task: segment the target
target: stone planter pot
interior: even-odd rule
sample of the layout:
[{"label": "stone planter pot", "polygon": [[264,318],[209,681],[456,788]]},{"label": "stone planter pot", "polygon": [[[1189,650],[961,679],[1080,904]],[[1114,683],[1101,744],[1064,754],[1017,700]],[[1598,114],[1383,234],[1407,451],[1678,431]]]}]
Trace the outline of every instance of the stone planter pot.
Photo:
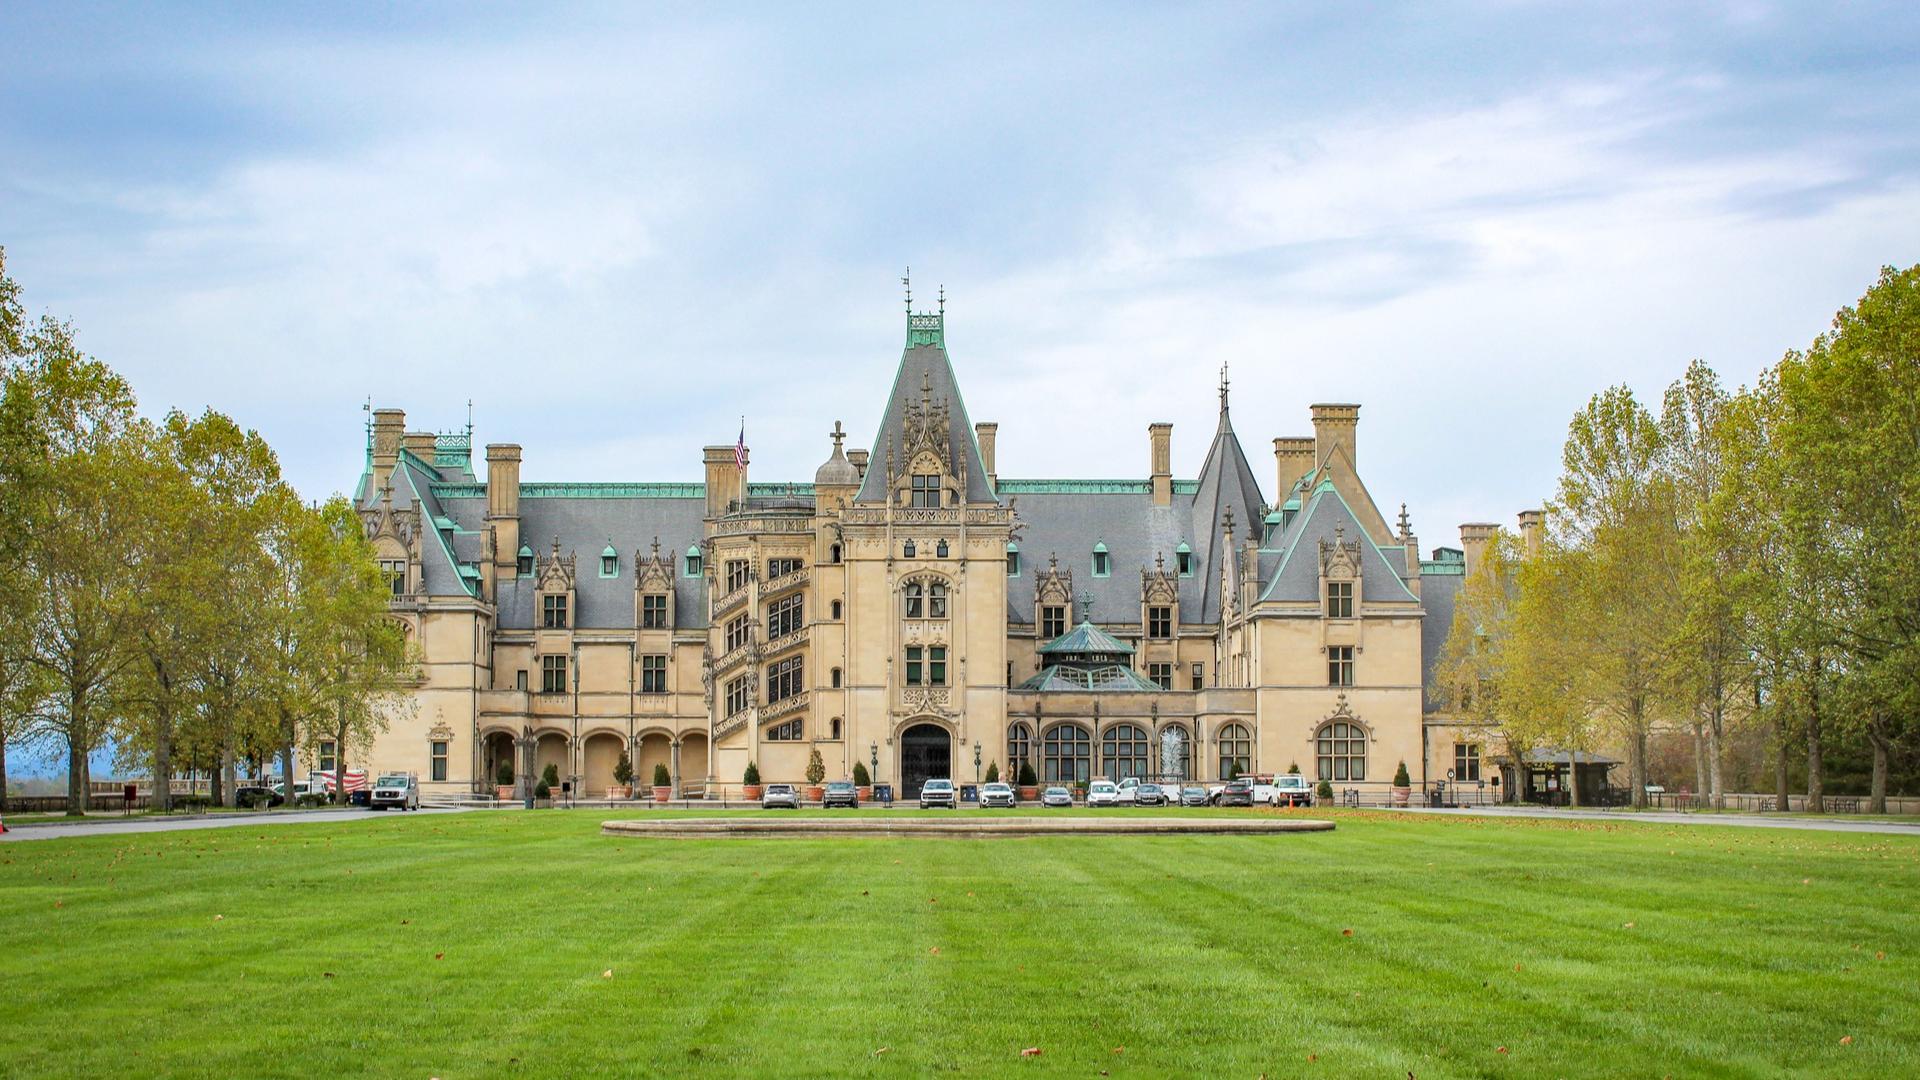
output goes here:
[{"label": "stone planter pot", "polygon": [[672,798],[672,790],[671,786],[654,786],[652,790],[654,801],[661,804],[667,803]]},{"label": "stone planter pot", "polygon": [[1039,788],[1036,786],[1023,786],[1018,787],[1018,798],[1022,801],[1033,801],[1038,799],[1039,795]]},{"label": "stone planter pot", "polygon": [[629,798],[631,794],[631,790],[628,785],[612,785],[607,789],[606,796],[609,799],[625,799]]},{"label": "stone planter pot", "polygon": [[763,790],[763,785],[755,784],[743,784],[742,791],[742,798],[749,801],[758,801],[762,798]]},{"label": "stone planter pot", "polygon": [[857,788],[857,798],[862,802],[868,802],[872,800],[872,792],[873,790],[871,786],[863,786]]},{"label": "stone planter pot", "polygon": [[821,802],[824,798],[825,788],[821,785],[809,785],[806,790],[806,800],[813,802]]},{"label": "stone planter pot", "polygon": [[1392,787],[1391,792],[1391,804],[1396,807],[1407,807],[1410,801],[1411,787]]},{"label": "stone planter pot", "polygon": [[510,801],[514,799],[516,794],[516,787],[513,785],[496,785],[495,790],[495,798],[499,801]]}]

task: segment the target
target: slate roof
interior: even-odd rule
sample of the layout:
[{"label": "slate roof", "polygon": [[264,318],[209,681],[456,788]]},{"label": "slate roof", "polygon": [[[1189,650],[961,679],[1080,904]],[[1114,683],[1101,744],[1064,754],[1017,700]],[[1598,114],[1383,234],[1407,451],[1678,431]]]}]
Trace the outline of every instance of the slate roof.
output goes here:
[{"label": "slate roof", "polygon": [[1421,631],[1423,684],[1426,688],[1427,703],[1430,708],[1439,706],[1439,688],[1435,677],[1440,657],[1453,623],[1457,595],[1465,579],[1457,574],[1423,574],[1421,580],[1421,597],[1425,610]]},{"label": "slate roof", "polygon": [[1220,394],[1220,411],[1215,437],[1201,470],[1192,506],[1191,529],[1197,539],[1191,541],[1198,565],[1203,572],[1196,575],[1200,589],[1200,621],[1212,622],[1220,620],[1224,538],[1223,523],[1231,509],[1235,544],[1258,535],[1267,509],[1257,482],[1231,426],[1227,392],[1223,384]]},{"label": "slate roof", "polygon": [[[704,577],[686,577],[683,552],[702,537],[705,497],[523,497],[520,503],[522,541],[544,559],[550,555],[557,535],[562,556],[575,554],[576,627],[632,629],[636,617],[634,593],[635,554],[649,558],[653,539],[658,536],[662,554],[673,559],[675,626],[693,628],[706,626]],[[499,583],[500,626],[517,630],[535,627],[536,590],[533,578],[514,578]],[[485,498],[446,500],[457,518],[481,518],[486,512]],[[598,553],[610,543],[621,556],[618,577],[601,578]]]},{"label": "slate roof", "polygon": [[1261,553],[1260,572],[1265,585],[1258,598],[1262,602],[1270,600],[1318,602],[1320,595],[1319,541],[1334,539],[1338,530],[1347,541],[1360,540],[1362,577],[1366,600],[1417,600],[1405,584],[1404,553],[1398,561],[1388,558],[1370,537],[1331,482],[1323,481],[1313,492],[1303,509],[1294,513]]},{"label": "slate roof", "polygon": [[[1046,571],[1049,554],[1057,557],[1063,570],[1071,570],[1076,604],[1082,593],[1092,594],[1094,621],[1138,623],[1141,598],[1141,569],[1154,567],[1156,553],[1163,556],[1169,572],[1175,569],[1175,550],[1185,541],[1196,554],[1194,576],[1179,579],[1180,622],[1202,622],[1201,543],[1191,531],[1193,495],[1174,494],[1171,507],[1154,506],[1148,484],[1133,485],[1131,490],[1096,493],[1069,490],[1035,491],[1041,481],[1022,481],[1012,485],[1028,490],[1008,496],[1025,528],[1016,541],[1022,556],[1020,575],[1007,580],[1009,622],[1029,626],[1035,618],[1035,588]],[[1103,542],[1109,555],[1110,576],[1094,577],[1092,566],[1093,548]]]},{"label": "slate roof", "polygon": [[[964,461],[967,478],[966,501],[970,504],[999,501],[987,481],[988,475],[944,345],[943,317],[923,314],[910,317],[909,339],[902,356],[878,432],[870,445],[872,459],[855,501],[862,503],[885,503],[887,496],[887,455],[890,441],[896,469],[906,464],[900,458],[905,446],[903,414],[910,399],[917,402],[924,383],[931,401],[945,400],[948,406],[950,451],[956,474]],[[912,329],[924,320],[937,320],[939,329],[930,331]]]}]

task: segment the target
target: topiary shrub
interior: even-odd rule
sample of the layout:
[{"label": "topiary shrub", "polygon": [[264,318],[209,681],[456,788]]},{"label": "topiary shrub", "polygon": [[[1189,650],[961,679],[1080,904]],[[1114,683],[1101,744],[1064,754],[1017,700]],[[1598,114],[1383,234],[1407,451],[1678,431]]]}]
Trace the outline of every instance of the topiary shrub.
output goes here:
[{"label": "topiary shrub", "polygon": [[1411,786],[1409,774],[1405,762],[1401,761],[1399,764],[1393,779],[1393,786],[1402,788],[1406,788]]},{"label": "topiary shrub", "polygon": [[613,772],[613,776],[616,783],[622,786],[631,785],[634,775],[631,759],[624,751],[617,762]]},{"label": "topiary shrub", "polygon": [[309,793],[296,796],[294,806],[298,808],[322,807],[330,805],[330,798],[324,793]]},{"label": "topiary shrub", "polygon": [[743,783],[747,785],[759,785],[761,781],[760,773],[755,763],[749,761],[745,769],[743,776]]},{"label": "topiary shrub", "polygon": [[1296,762],[1294,763],[1290,763],[1287,771],[1289,775],[1300,775],[1300,769]]},{"label": "topiary shrub", "polygon": [[1236,780],[1242,775],[1243,767],[1241,761],[1235,760],[1230,764],[1225,779],[1229,781]]},{"label": "topiary shrub", "polygon": [[513,765],[509,762],[502,762],[496,771],[496,784],[503,787],[512,786],[515,782],[515,774]]},{"label": "topiary shrub", "polygon": [[542,772],[541,779],[550,789],[559,785],[560,781],[557,764],[549,763]]},{"label": "topiary shrub", "polygon": [[1037,775],[1031,763],[1023,760],[1020,765],[1018,777],[1018,783],[1024,787],[1033,787],[1038,786]]},{"label": "topiary shrub", "polygon": [[535,798],[540,799],[549,799],[551,796],[551,788],[547,780],[543,778],[535,785],[533,793]]},{"label": "topiary shrub", "polygon": [[653,773],[653,787],[671,787],[671,780],[668,768],[664,763],[656,763]]},{"label": "topiary shrub", "polygon": [[1329,781],[1323,779],[1318,784],[1316,791],[1316,796],[1320,799],[1329,801],[1334,797],[1333,789]]},{"label": "topiary shrub", "polygon": [[816,746],[811,752],[805,770],[805,778],[810,785],[819,786],[825,777],[825,766],[821,755]]},{"label": "topiary shrub", "polygon": [[853,767],[852,773],[854,782],[857,787],[871,787],[871,778],[864,763],[856,762]]}]

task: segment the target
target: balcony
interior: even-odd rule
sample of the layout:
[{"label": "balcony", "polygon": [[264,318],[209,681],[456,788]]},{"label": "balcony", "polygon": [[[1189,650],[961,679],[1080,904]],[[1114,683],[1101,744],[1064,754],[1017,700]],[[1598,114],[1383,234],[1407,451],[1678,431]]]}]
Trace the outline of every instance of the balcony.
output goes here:
[{"label": "balcony", "polygon": [[715,660],[713,669],[716,677],[724,674],[746,661],[752,653],[754,646],[754,641],[750,637],[746,642],[723,654]]},{"label": "balcony", "polygon": [[761,595],[762,599],[769,599],[792,590],[805,587],[809,580],[808,569],[804,566],[779,577],[770,579],[762,583]]},{"label": "balcony", "polygon": [[750,707],[723,719],[716,723],[713,730],[713,737],[716,742],[738,730],[742,729],[755,714],[755,710]]},{"label": "balcony", "polygon": [[781,719],[807,709],[810,701],[810,691],[802,691],[758,710],[760,723],[766,723]]},{"label": "balcony", "polygon": [[721,616],[744,603],[748,597],[752,582],[748,582],[715,600],[711,612],[712,621],[717,622]]},{"label": "balcony", "polygon": [[764,651],[764,655],[768,660],[783,652],[807,644],[811,627],[803,626],[799,629],[771,640],[767,644]]}]

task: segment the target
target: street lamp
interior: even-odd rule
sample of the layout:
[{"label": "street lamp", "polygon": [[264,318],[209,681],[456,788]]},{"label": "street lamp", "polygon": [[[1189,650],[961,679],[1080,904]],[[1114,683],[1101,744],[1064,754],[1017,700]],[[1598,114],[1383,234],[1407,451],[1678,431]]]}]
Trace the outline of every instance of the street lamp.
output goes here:
[{"label": "street lamp", "polygon": [[979,742],[975,740],[973,748],[974,761],[976,768],[976,783],[980,782],[980,773],[982,757],[982,749]]}]

